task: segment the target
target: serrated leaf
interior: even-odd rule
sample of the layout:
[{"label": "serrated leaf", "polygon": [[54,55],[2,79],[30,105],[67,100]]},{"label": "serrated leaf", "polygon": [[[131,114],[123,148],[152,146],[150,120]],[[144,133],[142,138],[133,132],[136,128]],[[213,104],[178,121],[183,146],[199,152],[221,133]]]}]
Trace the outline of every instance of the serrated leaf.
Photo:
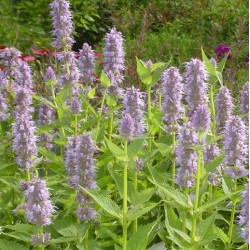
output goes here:
[{"label": "serrated leaf", "polygon": [[93,99],[95,95],[96,91],[96,89],[95,88],[91,88],[89,92],[88,91],[87,95],[89,99]]},{"label": "serrated leaf", "polygon": [[88,190],[82,187],[81,188],[81,189],[93,198],[100,206],[102,208],[108,213],[114,217],[120,219],[122,218],[122,212],[117,204],[112,200],[111,199],[104,196],[96,191],[92,190]]},{"label": "serrated leaf", "polygon": [[217,71],[221,73],[222,73],[224,68],[227,61],[227,56],[225,56],[220,63],[217,64]]},{"label": "serrated leaf", "polygon": [[217,157],[206,165],[205,168],[207,172],[213,172],[222,162],[225,156],[224,154],[222,155],[221,155]]},{"label": "serrated leaf", "polygon": [[23,232],[33,232],[34,228],[34,226],[29,224],[17,224],[13,225],[7,225],[2,228],[6,228],[14,231]]},{"label": "serrated leaf", "polygon": [[143,190],[139,192],[132,198],[131,203],[134,206],[139,205],[147,202],[152,196],[155,193],[156,189],[157,188],[150,188]]},{"label": "serrated leaf", "polygon": [[204,220],[203,220],[197,224],[197,235],[199,235],[201,239],[205,238],[208,233],[212,230],[216,215],[216,212],[214,213],[210,216]]},{"label": "serrated leaf", "polygon": [[170,58],[170,61],[167,63],[162,67],[153,73],[152,78],[152,84],[154,84],[160,80],[161,76],[166,69],[169,65],[171,60]]},{"label": "serrated leaf", "polygon": [[209,201],[204,205],[199,208],[199,212],[203,212],[207,210],[207,209],[214,208],[215,206],[228,198],[229,198],[229,195],[222,195],[218,197],[216,197],[214,198]]},{"label": "serrated leaf", "polygon": [[154,143],[162,155],[163,156],[167,158],[171,157],[173,149],[172,148],[172,147],[164,143]]},{"label": "serrated leaf", "polygon": [[57,95],[55,99],[56,103],[60,105],[64,104],[68,95],[69,95],[70,86],[68,85],[64,87]]},{"label": "serrated leaf", "polygon": [[133,159],[140,151],[143,145],[144,141],[145,140],[139,140],[141,139],[137,140],[136,140],[129,144],[128,149],[128,155],[129,159]]},{"label": "serrated leaf", "polygon": [[65,220],[55,220],[57,221],[53,221],[53,226],[57,232],[63,236],[65,236],[76,237],[77,235],[77,231],[76,227],[72,224],[72,222]]},{"label": "serrated leaf", "polygon": [[159,63],[152,64],[150,68],[151,72],[155,71],[155,70],[160,68],[166,65],[166,63],[162,62],[157,62]]},{"label": "serrated leaf", "polygon": [[107,140],[105,140],[109,149],[113,155],[117,158],[121,160],[125,160],[126,158],[125,152],[117,146],[112,142],[106,139]]},{"label": "serrated leaf", "polygon": [[215,76],[216,76],[216,70],[212,63],[210,61],[207,57],[202,47],[201,49],[203,62],[205,63],[206,68],[210,75]]},{"label": "serrated leaf", "polygon": [[55,144],[64,146],[65,145],[66,145],[68,140],[67,137],[61,137],[57,138],[53,138],[55,139],[53,140]]},{"label": "serrated leaf", "polygon": [[100,80],[101,84],[106,88],[110,87],[111,85],[109,77],[107,76],[103,70],[102,69]]},{"label": "serrated leaf", "polygon": [[127,215],[127,219],[129,222],[134,220],[140,217],[151,210],[160,203],[152,203],[148,202],[147,204],[138,205],[129,210]]},{"label": "serrated leaf", "polygon": [[139,60],[136,56],[137,68],[137,72],[141,81],[146,85],[152,85],[152,77],[149,70],[146,65],[143,64],[141,60]]},{"label": "serrated leaf", "polygon": [[221,228],[217,227],[214,227],[216,235],[217,233],[219,237],[221,240],[222,240],[226,247],[227,243],[229,243],[229,238],[227,234],[225,233],[224,232]]},{"label": "serrated leaf", "polygon": [[217,71],[216,70],[216,75],[219,82],[222,87],[223,85],[223,77],[221,73]]},{"label": "serrated leaf", "polygon": [[164,242],[160,242],[160,243],[155,244],[148,249],[149,250],[166,250],[167,248],[165,246]]},{"label": "serrated leaf", "polygon": [[17,231],[8,233],[3,232],[3,234],[16,239],[26,242],[30,243],[32,241],[32,237],[31,234],[24,232],[20,232]]},{"label": "serrated leaf", "polygon": [[64,162],[62,158],[51,151],[41,147],[38,147],[38,149],[39,153],[51,160],[60,166],[64,167],[62,166],[64,166]]},{"label": "serrated leaf", "polygon": [[18,187],[19,187],[19,182],[15,177],[9,176],[4,176],[4,178],[0,178],[0,182],[1,182],[8,186],[12,188],[18,193],[20,193],[20,191]]},{"label": "serrated leaf", "polygon": [[55,107],[53,103],[46,99],[42,97],[35,95],[33,95],[32,98],[41,102],[44,104],[45,104],[50,107],[54,109],[55,109]]},{"label": "serrated leaf", "polygon": [[12,241],[8,241],[6,240],[0,239],[0,249],[3,250],[28,250],[29,248],[18,243]]},{"label": "serrated leaf", "polygon": [[63,243],[68,242],[73,242],[71,241],[76,242],[77,242],[77,237],[64,236],[56,239],[53,239],[48,242],[48,245],[55,244]]}]

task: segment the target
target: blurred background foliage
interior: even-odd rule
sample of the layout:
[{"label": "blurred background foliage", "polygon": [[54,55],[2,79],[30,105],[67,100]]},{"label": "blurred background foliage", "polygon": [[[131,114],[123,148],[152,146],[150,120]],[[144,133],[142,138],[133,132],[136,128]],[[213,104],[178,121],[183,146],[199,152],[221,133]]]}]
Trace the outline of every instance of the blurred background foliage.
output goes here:
[{"label": "blurred background foliage", "polygon": [[[232,50],[233,60],[227,63],[230,71],[226,72],[227,80],[233,84],[237,82],[245,82],[248,78],[248,65],[244,62],[249,49],[249,12],[248,1],[242,0],[178,0],[174,1],[170,0],[70,0],[75,26],[74,38],[76,42],[72,49],[78,51],[84,42],[88,42],[98,51],[102,50],[104,34],[114,25],[124,34],[127,60],[127,69],[129,74],[134,74],[135,62],[135,56],[143,60],[166,61],[172,56],[173,64],[179,67],[183,66],[183,62],[188,61],[193,57],[201,57],[201,45],[209,57],[215,57],[214,50],[219,43],[229,44]],[[16,47],[25,53],[31,53],[32,49],[50,48],[52,39],[51,35],[51,18],[49,12],[49,4],[52,0],[1,0],[0,11],[0,44]]]}]

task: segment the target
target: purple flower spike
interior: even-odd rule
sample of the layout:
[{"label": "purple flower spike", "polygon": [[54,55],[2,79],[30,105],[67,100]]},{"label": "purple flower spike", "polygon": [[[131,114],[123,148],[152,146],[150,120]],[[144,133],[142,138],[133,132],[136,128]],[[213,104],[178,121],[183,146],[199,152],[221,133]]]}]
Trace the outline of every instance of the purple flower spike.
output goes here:
[{"label": "purple flower spike", "polygon": [[127,88],[126,92],[124,96],[123,104],[125,109],[123,112],[123,115],[128,114],[133,118],[134,122],[134,132],[133,136],[137,137],[143,134],[145,130],[145,125],[143,117],[144,113],[145,105],[143,98],[144,98],[143,93],[142,93],[137,89],[132,86],[131,88]]},{"label": "purple flower spike", "polygon": [[231,60],[232,58],[231,49],[229,45],[221,44],[220,44],[216,47],[215,52],[215,53],[217,57],[218,58],[220,59],[224,57],[228,54],[227,60]]},{"label": "purple flower spike", "polygon": [[122,118],[120,126],[120,135],[126,139],[130,139],[133,136],[135,127],[134,125],[134,121],[132,117],[131,117],[129,113],[125,114]]},{"label": "purple flower spike", "polygon": [[198,106],[191,117],[191,121],[194,128],[199,130],[202,131],[208,131],[210,127],[211,120],[209,108],[207,104],[202,104]]},{"label": "purple flower spike", "polygon": [[26,199],[25,208],[25,214],[28,221],[30,223],[42,226],[43,225],[48,225],[52,223],[51,220],[52,215],[55,211],[53,206],[50,200],[50,194],[48,189],[46,186],[46,181],[38,178],[35,178],[30,181],[23,184],[21,185],[26,188],[25,189],[25,195]]},{"label": "purple flower spike", "polygon": [[216,123],[216,130],[218,134],[219,134],[223,133],[227,119],[231,116],[233,107],[233,99],[228,88],[224,86],[222,87],[221,87],[219,92],[216,96],[215,104],[216,116],[215,115]]},{"label": "purple flower spike", "polygon": [[249,115],[248,116],[249,110],[249,82],[247,82],[243,87],[241,93],[240,91],[240,95],[241,105],[240,106],[242,115],[243,114],[247,114],[247,115],[243,120],[247,123],[248,123],[248,119]]},{"label": "purple flower spike", "polygon": [[57,49],[60,49],[65,48],[70,49],[74,41],[72,38],[73,27],[72,16],[70,10],[69,11],[70,6],[69,2],[65,0],[54,0],[50,5],[51,9],[50,13],[52,17],[53,21],[53,27],[54,29],[52,33],[56,38],[53,44]]},{"label": "purple flower spike", "polygon": [[249,244],[249,184],[248,182],[245,186],[245,190],[242,193],[242,200],[243,200],[241,204],[241,211],[239,217],[239,224],[241,227],[241,236],[247,244],[248,242]]},{"label": "purple flower spike", "polygon": [[10,115],[8,112],[8,106],[6,102],[6,100],[3,94],[0,93],[0,121],[4,121],[8,119]]},{"label": "purple flower spike", "polygon": [[176,181],[180,187],[190,187],[194,185],[195,183],[195,174],[197,170],[197,164],[198,156],[196,151],[190,148],[190,147],[194,146],[198,144],[198,135],[195,131],[191,124],[191,123],[188,122],[182,127],[178,138],[178,144],[175,151],[176,157],[176,161],[179,166],[176,177]]},{"label": "purple flower spike", "polygon": [[95,61],[94,52],[91,47],[86,43],[84,43],[82,49],[78,52],[80,52],[79,63],[80,73],[80,77],[83,81],[87,83],[91,83],[95,81],[96,80],[95,73]]},{"label": "purple flower spike", "polygon": [[246,176],[248,172],[247,171],[244,166],[246,162],[248,150],[246,142],[247,138],[247,134],[246,127],[240,117],[236,116],[231,116],[229,120],[227,121],[225,129],[224,144],[224,148],[225,154],[226,156],[224,160],[224,164],[227,165],[226,172],[231,178],[238,178]]},{"label": "purple flower spike", "polygon": [[34,246],[37,246],[43,244],[41,245],[46,244],[50,241],[51,237],[51,234],[49,233],[44,233],[41,235],[37,233],[37,234],[32,235],[32,243],[30,243]]},{"label": "purple flower spike", "polygon": [[182,82],[182,78],[180,74],[178,69],[174,67],[171,67],[165,71],[164,72],[162,76],[162,83],[161,81],[163,98],[162,107],[162,111],[165,115],[163,119],[164,121],[167,125],[167,130],[170,132],[177,129],[177,123],[181,118],[184,111],[183,107],[181,103],[182,96],[183,90]]},{"label": "purple flower spike", "polygon": [[[112,82],[116,84],[117,85],[122,82],[124,77],[122,74],[122,72],[125,68],[124,64],[125,60],[124,59],[123,40],[122,33],[117,31],[116,32],[116,28],[112,28],[109,33],[106,34],[104,40],[105,38],[104,59],[104,71],[109,78],[113,78]],[[113,74],[113,76],[110,75]]]},{"label": "purple flower spike", "polygon": [[190,116],[199,105],[207,103],[208,101],[207,93],[208,89],[207,81],[208,75],[207,71],[206,71],[204,63],[201,60],[197,59],[192,59],[190,62],[186,63],[185,68],[184,77],[185,83],[185,87],[184,85],[186,96],[186,100],[188,104],[189,110],[189,111]]},{"label": "purple flower spike", "polygon": [[46,82],[50,80],[56,81],[54,80],[56,80],[56,76],[54,71],[52,67],[49,66],[46,71],[44,78],[45,83]]}]

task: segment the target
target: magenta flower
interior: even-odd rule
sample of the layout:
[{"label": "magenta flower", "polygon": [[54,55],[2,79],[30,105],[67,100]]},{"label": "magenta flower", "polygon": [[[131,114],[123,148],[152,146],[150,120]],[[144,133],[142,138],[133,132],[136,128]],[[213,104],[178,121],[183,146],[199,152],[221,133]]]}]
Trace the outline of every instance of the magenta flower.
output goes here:
[{"label": "magenta flower", "polygon": [[231,60],[232,59],[231,48],[229,45],[221,44],[220,44],[216,47],[215,52],[216,55],[218,59],[219,57],[219,59],[225,57],[228,53],[227,60]]}]

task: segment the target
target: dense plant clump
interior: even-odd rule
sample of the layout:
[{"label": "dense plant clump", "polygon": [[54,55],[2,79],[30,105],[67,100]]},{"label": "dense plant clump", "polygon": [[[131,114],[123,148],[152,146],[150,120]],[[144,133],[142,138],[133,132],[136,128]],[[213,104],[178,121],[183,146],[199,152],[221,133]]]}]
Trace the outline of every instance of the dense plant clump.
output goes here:
[{"label": "dense plant clump", "polygon": [[173,65],[171,60],[164,62],[143,61],[136,57],[137,82],[131,84],[133,76],[126,73],[127,69],[125,57],[126,40],[117,27],[112,27],[104,37],[103,53],[98,53],[85,41],[77,53],[73,51],[73,22],[70,3],[65,0],[54,0],[50,5],[54,40],[52,44],[53,50],[35,51],[40,59],[25,55],[13,47],[0,47],[0,156],[0,186],[1,190],[0,205],[1,228],[0,249],[111,249],[122,250],[139,249],[248,249],[249,222],[248,142],[249,83],[245,83],[238,93],[238,99],[234,100],[229,87],[225,86],[223,79],[225,66],[231,60],[230,47],[222,43],[216,48],[217,59],[207,57],[202,48],[201,58],[191,58],[180,68]]}]

